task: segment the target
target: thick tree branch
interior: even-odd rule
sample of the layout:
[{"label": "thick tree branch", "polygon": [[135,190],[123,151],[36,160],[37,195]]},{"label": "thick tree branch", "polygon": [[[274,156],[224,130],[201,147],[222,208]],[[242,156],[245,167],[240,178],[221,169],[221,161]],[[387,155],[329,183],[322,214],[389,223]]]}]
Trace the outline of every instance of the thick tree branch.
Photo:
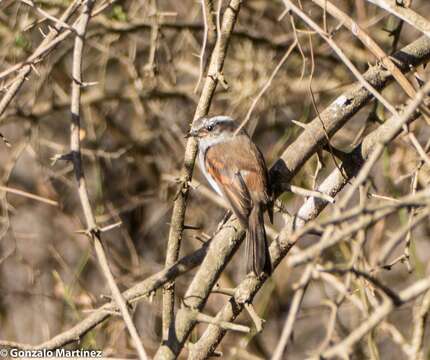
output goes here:
[{"label": "thick tree branch", "polygon": [[[219,80],[222,76],[222,70],[230,38],[232,32],[239,12],[241,0],[231,0],[225,11],[222,23],[221,32],[218,36],[216,45],[213,52],[209,66],[208,73],[205,80],[200,98],[195,112],[193,121],[207,114],[217,85]],[[179,254],[182,237],[186,207],[189,189],[189,183],[191,180],[197,148],[196,142],[194,138],[189,138],[186,146],[183,166],[180,177],[181,183],[173,208],[171,220],[165,265],[169,267],[177,261]],[[175,295],[174,290],[174,283],[170,283],[165,286],[163,294],[163,341],[170,345],[173,334],[169,334],[169,330],[173,325]]]},{"label": "thick tree branch", "polygon": [[371,3],[372,3],[389,12],[406,22],[430,38],[430,22],[424,17],[409,8],[399,5],[396,0],[366,0]]},{"label": "thick tree branch", "polygon": [[[237,232],[230,225],[239,225],[229,222],[208,244],[194,253],[182,259],[176,264],[145,280],[123,293],[124,298],[128,301],[135,301],[201,263],[207,252],[207,246],[211,247],[209,258],[216,262],[217,274],[224,267],[234,251],[239,245],[243,232]],[[287,186],[293,176],[316,150],[322,148],[327,141],[319,118],[312,121],[298,138],[284,153],[272,172],[276,180],[280,185],[276,187],[281,191],[283,186]],[[370,95],[357,84],[336,99],[321,115],[326,129],[331,136],[371,99]],[[70,329],[37,347],[52,349],[77,341],[88,332],[110,316],[109,311],[118,310],[113,301],[94,311],[85,319]],[[409,69],[409,64],[415,66],[428,60],[430,55],[430,40],[423,37],[414,42],[395,54],[399,67],[404,71]],[[352,178],[359,167],[361,151],[365,157],[380,135],[392,124],[390,119],[376,131],[365,138],[360,150],[355,150],[351,155],[350,161],[345,162],[342,166],[347,173],[352,172],[347,178]],[[343,187],[346,181],[343,175],[336,171],[321,184],[318,190],[333,196]],[[224,335],[216,332],[208,331],[213,329],[210,325],[205,335],[196,345],[193,354],[207,348],[208,355]],[[391,80],[389,72],[378,66],[374,66],[364,76],[378,88],[382,88]],[[314,218],[327,203],[320,199],[310,198],[299,213],[301,220]],[[229,319],[234,319],[243,308],[231,298],[229,303],[219,316]],[[246,280],[250,288],[243,293],[244,299],[252,299],[253,293],[263,282]],[[202,274],[212,269],[202,267]],[[219,243],[222,249],[216,252]],[[228,256],[225,259],[218,256]],[[0,343],[6,346],[5,342]],[[32,347],[27,345],[23,347]]]},{"label": "thick tree branch", "polygon": [[[399,134],[399,128],[395,126],[399,123],[398,118],[393,117],[365,138],[360,146],[355,149],[342,164],[343,174],[336,168],[330,176],[318,187],[318,191],[334,196],[341,191],[348,181],[357,174],[372,151],[386,134],[393,135],[390,131],[395,128],[394,134]],[[303,227],[305,223],[315,218],[326,206],[327,202],[319,198],[309,198],[298,212],[296,217],[290,227],[283,230],[279,241],[272,243],[271,250],[272,262],[277,265],[295,243],[288,239],[291,231]],[[266,279],[253,279],[245,279],[236,289],[235,294],[218,314],[217,319],[224,321],[232,322],[242,310],[245,303],[251,301]],[[204,359],[212,353],[225,334],[225,331],[209,326],[201,338],[193,347],[190,357],[192,359]],[[328,244],[315,244],[315,250],[304,251],[298,256],[289,258],[288,265],[297,266],[312,257],[313,252],[318,252],[322,249],[316,248],[321,245],[327,248]],[[297,139],[283,155],[282,161],[291,159],[297,161],[297,152],[293,151],[293,144],[298,146]],[[318,138],[312,140],[308,138],[308,142],[301,145],[304,150],[319,145],[311,142],[317,142]],[[416,112],[409,112],[406,120],[411,121],[417,117]],[[309,125],[299,138],[308,135],[312,128]],[[369,217],[365,222],[372,223],[378,219]],[[329,112],[331,106],[322,113],[326,116]],[[281,168],[288,175],[288,170]],[[321,142],[325,141],[322,134]],[[338,238],[344,238],[345,233]],[[357,224],[358,228],[364,224]],[[332,241],[339,241],[333,238]],[[338,121],[343,119],[338,117]]]},{"label": "thick tree branch", "polygon": [[[331,104],[306,126],[306,130],[302,132],[299,136],[284,152],[281,157],[271,169],[271,177],[275,186],[276,195],[282,193],[296,173],[307,160],[319,149],[327,144],[327,134],[330,138],[354,115],[369,102],[372,98],[371,94],[359,84],[355,84],[352,88],[335,99]],[[424,36],[397,52],[392,57],[401,71],[406,72],[422,63],[427,62],[430,58],[430,39]],[[392,79],[391,73],[383,68],[381,65],[376,65],[368,70],[363,76],[374,88],[379,90],[385,87]]]}]

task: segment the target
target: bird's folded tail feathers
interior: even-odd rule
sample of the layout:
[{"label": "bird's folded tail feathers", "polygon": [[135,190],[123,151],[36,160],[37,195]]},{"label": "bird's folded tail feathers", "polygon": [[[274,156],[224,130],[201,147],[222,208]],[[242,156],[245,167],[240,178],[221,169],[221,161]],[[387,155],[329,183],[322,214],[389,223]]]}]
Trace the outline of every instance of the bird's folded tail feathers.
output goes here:
[{"label": "bird's folded tail feathers", "polygon": [[247,273],[254,272],[257,276],[264,272],[270,276],[272,269],[264,224],[264,215],[263,217],[264,210],[261,205],[255,204],[252,209],[249,218],[248,229],[246,237],[246,269]]}]

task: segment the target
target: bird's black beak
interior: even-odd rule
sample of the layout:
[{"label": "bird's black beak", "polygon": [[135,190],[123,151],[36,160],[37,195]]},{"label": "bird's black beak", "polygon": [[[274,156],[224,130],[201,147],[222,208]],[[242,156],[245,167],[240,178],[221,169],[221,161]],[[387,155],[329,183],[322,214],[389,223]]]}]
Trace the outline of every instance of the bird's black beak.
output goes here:
[{"label": "bird's black beak", "polygon": [[183,137],[187,138],[192,137],[196,137],[198,134],[199,133],[195,130],[191,130]]}]

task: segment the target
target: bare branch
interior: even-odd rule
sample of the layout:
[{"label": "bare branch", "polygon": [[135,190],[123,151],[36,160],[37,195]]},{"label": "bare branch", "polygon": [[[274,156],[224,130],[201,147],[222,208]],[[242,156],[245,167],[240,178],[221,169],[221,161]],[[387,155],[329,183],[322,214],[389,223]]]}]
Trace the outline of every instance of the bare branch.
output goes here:
[{"label": "bare branch", "polygon": [[372,3],[389,12],[393,14],[417,29],[430,38],[430,22],[425,18],[411,9],[403,6],[397,5],[396,0],[367,0],[368,2]]},{"label": "bare branch", "polygon": [[[231,34],[233,30],[238,14],[240,7],[241,0],[232,0],[224,13],[221,32],[218,36],[217,43],[213,52],[210,63],[207,76],[204,83],[200,99],[195,112],[193,121],[205,115],[209,110],[212,98],[215,92],[223,66]],[[166,267],[170,266],[178,260],[179,253],[182,236],[186,206],[189,189],[188,185],[191,180],[197,148],[195,139],[189,138],[185,151],[183,167],[181,173],[181,187],[178,192],[178,195],[173,207],[166,258]],[[182,341],[177,333],[173,340],[173,333],[169,332],[169,328],[174,326],[173,320],[174,310],[174,284],[172,283],[165,287],[163,295],[163,339],[170,347],[176,347],[174,343]],[[160,352],[166,351],[169,347],[165,345],[160,348]],[[179,350],[175,348],[175,352]]]},{"label": "bare branch", "polygon": [[72,119],[71,124],[71,155],[78,187],[79,198],[82,206],[87,225],[87,231],[89,236],[94,243],[95,251],[102,271],[107,281],[113,297],[120,310],[122,316],[129,331],[137,351],[141,360],[147,359],[146,354],[125,302],[110,270],[107,258],[102,245],[100,230],[97,225],[90,203],[88,193],[82,162],[80,143],[80,102],[82,78],[82,62],[84,41],[87,28],[91,15],[93,4],[93,0],[86,0],[84,7],[83,13],[76,27],[76,35],[73,56],[73,70],[72,74],[73,78],[71,102],[71,115]]}]

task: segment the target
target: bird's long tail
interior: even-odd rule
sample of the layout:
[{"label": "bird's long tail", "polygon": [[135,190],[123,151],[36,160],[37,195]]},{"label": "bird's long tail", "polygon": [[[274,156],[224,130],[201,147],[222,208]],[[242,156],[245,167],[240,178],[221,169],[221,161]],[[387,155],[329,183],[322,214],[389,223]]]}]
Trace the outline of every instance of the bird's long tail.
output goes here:
[{"label": "bird's long tail", "polygon": [[264,209],[261,204],[255,204],[251,211],[249,218],[248,229],[246,239],[246,250],[247,262],[246,269],[247,273],[253,272],[257,275],[259,275],[263,272],[270,275],[272,270],[268,246],[264,224]]}]

